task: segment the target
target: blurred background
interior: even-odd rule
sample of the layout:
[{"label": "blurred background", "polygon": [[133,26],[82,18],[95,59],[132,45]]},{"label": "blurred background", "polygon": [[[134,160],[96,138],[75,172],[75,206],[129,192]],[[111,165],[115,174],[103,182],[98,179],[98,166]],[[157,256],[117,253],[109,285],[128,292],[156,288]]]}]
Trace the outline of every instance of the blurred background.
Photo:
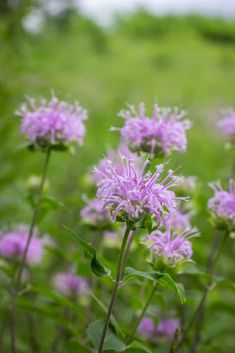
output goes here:
[{"label": "blurred background", "polygon": [[[198,176],[201,187],[199,214],[194,220],[203,234],[200,242],[195,243],[195,258],[202,264],[207,255],[210,244],[211,229],[203,215],[208,197],[212,194],[207,183],[218,179],[227,180],[233,155],[225,147],[216,125],[221,108],[235,106],[235,3],[231,0],[216,1],[176,0],[153,1],[118,0],[0,0],[0,152],[1,164],[0,181],[0,226],[7,223],[28,222],[31,210],[25,199],[25,184],[30,175],[40,173],[43,157],[40,153],[32,153],[20,147],[24,140],[19,131],[19,120],[15,113],[25,96],[50,97],[53,91],[62,99],[77,100],[90,111],[85,142],[74,156],[66,154],[54,154],[50,168],[51,193],[68,204],[68,212],[60,219],[50,216],[42,226],[50,233],[60,236],[59,224],[66,223],[73,227],[78,223],[81,195],[86,189],[86,180],[80,177],[105,154],[107,148],[118,146],[119,134],[109,131],[111,126],[121,126],[124,122],[116,114],[129,103],[137,104],[144,101],[149,114],[155,101],[162,106],[177,106],[188,111],[188,117],[194,124],[188,135],[188,151],[184,154],[174,154],[170,162],[171,168],[181,166],[180,174]],[[233,278],[233,257],[234,245],[230,243],[223,265],[227,274]],[[222,302],[226,320],[231,314],[231,303]],[[234,348],[232,335],[227,342]]]}]

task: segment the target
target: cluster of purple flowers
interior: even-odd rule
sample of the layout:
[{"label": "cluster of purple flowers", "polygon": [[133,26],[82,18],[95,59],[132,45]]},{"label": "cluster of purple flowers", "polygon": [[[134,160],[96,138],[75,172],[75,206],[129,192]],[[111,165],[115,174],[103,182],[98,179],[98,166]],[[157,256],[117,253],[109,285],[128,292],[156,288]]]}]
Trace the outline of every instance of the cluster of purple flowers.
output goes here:
[{"label": "cluster of purple flowers", "polygon": [[149,250],[151,250],[153,257],[153,263],[155,266],[174,267],[181,261],[184,260],[191,259],[193,253],[192,248],[192,244],[190,241],[191,238],[196,236],[198,233],[196,229],[192,229],[186,230],[181,233],[176,233],[171,230],[171,226],[170,221],[166,226],[166,230],[164,231],[157,230],[153,232],[144,238],[144,242],[145,242]]},{"label": "cluster of purple flowers", "polygon": [[223,115],[223,118],[219,121],[218,126],[221,130],[223,134],[226,138],[233,139],[235,138],[235,111],[231,109],[227,110],[226,110]]},{"label": "cluster of purple flowers", "polygon": [[62,272],[55,275],[53,279],[53,283],[55,288],[60,292],[65,295],[72,296],[83,293],[89,288],[88,283],[88,281],[83,277],[77,275],[72,271],[68,271],[70,272]]},{"label": "cluster of purple flowers", "polygon": [[174,337],[175,333],[177,329],[180,329],[180,324],[178,320],[176,319],[169,319],[161,320],[157,326],[154,322],[151,317],[145,316],[140,323],[139,328],[138,326],[138,331],[142,337],[146,338],[144,339],[155,340],[159,338],[163,338],[169,341],[171,341]]},{"label": "cluster of purple flowers", "polygon": [[228,189],[227,191],[223,189],[220,183],[215,183],[210,185],[214,191],[214,195],[208,202],[208,207],[211,212],[216,220],[217,223],[225,224],[230,227],[234,228],[235,226],[235,183],[232,179],[231,181],[230,179]]},{"label": "cluster of purple flowers", "polygon": [[[7,232],[3,232],[0,236],[0,256],[14,259],[20,261],[23,255],[27,242],[29,231],[29,227],[25,225],[19,225],[12,230]],[[48,238],[44,236],[39,238],[37,231],[35,231],[30,243],[27,254],[26,261],[28,264],[35,263],[40,263],[44,252],[44,246],[49,244],[50,242]]]},{"label": "cluster of purple flowers", "polygon": [[104,201],[104,205],[110,209],[114,220],[137,222],[143,219],[148,214],[153,214],[157,220],[158,223],[161,223],[164,212],[172,212],[176,207],[177,203],[177,199],[173,191],[170,190],[171,187],[177,184],[177,180],[172,171],[169,171],[166,177],[161,180],[159,179],[164,169],[164,165],[162,164],[156,167],[156,171],[152,174],[150,172],[144,173],[147,161],[145,164],[141,173],[136,166],[136,161],[120,156],[122,163],[122,170],[118,171],[112,161],[108,160],[105,161],[105,169],[96,171],[101,176],[98,186],[97,197]]},{"label": "cluster of purple flowers", "polygon": [[77,102],[71,105],[63,101],[59,101],[57,97],[52,97],[49,101],[42,99],[38,106],[33,98],[28,99],[28,102],[23,104],[17,114],[22,117],[21,124],[21,131],[32,143],[36,143],[40,146],[44,146],[62,144],[66,145],[72,142],[82,144],[85,131],[85,127],[83,122],[87,117],[87,113]]},{"label": "cluster of purple flowers", "polygon": [[173,151],[185,151],[187,143],[186,130],[190,128],[191,124],[188,120],[182,119],[186,116],[185,112],[177,109],[161,108],[155,103],[152,117],[147,117],[144,104],[143,103],[139,105],[139,110],[136,110],[132,105],[129,110],[120,112],[120,116],[124,117],[125,121],[124,127],[119,129],[121,133],[122,140],[129,146],[131,150],[138,152],[146,152],[152,155],[169,155]]}]

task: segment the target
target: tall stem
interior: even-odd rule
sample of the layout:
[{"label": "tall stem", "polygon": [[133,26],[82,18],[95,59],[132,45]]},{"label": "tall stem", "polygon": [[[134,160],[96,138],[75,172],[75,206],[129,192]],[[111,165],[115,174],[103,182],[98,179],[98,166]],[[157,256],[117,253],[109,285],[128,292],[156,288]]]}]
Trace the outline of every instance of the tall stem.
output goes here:
[{"label": "tall stem", "polygon": [[153,298],[157,288],[157,282],[153,287],[153,288],[147,301],[145,305],[142,310],[142,311],[131,333],[127,339],[126,342],[127,345],[131,343],[132,342],[136,332],[147,310]]},{"label": "tall stem", "polygon": [[131,229],[130,229],[127,224],[123,239],[118,261],[117,272],[112,295],[107,314],[102,334],[99,346],[98,353],[103,353],[103,349],[106,335],[114,308],[116,302],[118,290],[122,280],[124,267],[126,256],[125,257],[126,251],[126,247],[128,239]]},{"label": "tall stem", "polygon": [[17,309],[17,301],[18,293],[20,289],[23,271],[26,263],[27,255],[31,240],[33,236],[35,226],[37,222],[39,212],[43,189],[46,179],[51,151],[48,147],[45,158],[44,164],[41,181],[39,186],[37,198],[35,208],[33,213],[26,244],[19,267],[12,295],[13,304],[12,311],[12,334],[11,341],[12,349],[12,353],[16,353],[16,331]]},{"label": "tall stem", "polygon": [[[197,326],[197,330],[196,328],[193,343],[191,348],[191,352],[197,352],[196,347],[199,347],[200,342],[201,338],[201,332],[204,320],[205,308],[205,304],[207,297],[213,283],[210,283],[205,289],[198,305],[182,338],[178,347],[179,347],[185,342],[192,327],[196,320]],[[224,235],[219,245],[219,238],[222,235],[218,232],[216,232],[212,246],[207,265],[206,272],[211,275],[213,275],[216,265],[220,257],[226,241],[228,237],[227,231]]]}]

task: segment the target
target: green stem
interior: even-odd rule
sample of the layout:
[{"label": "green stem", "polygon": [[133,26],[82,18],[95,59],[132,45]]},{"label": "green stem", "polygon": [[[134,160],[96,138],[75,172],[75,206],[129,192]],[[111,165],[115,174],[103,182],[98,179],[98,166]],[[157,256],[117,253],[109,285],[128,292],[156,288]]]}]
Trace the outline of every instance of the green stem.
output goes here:
[{"label": "green stem", "polygon": [[117,297],[118,290],[122,280],[126,255],[126,247],[128,239],[131,229],[127,225],[123,239],[118,261],[117,272],[112,295],[107,314],[102,334],[99,346],[98,353],[103,353],[103,349],[106,335],[109,325],[111,317],[113,312]]},{"label": "green stem", "polygon": [[45,159],[42,176],[38,191],[37,199],[30,226],[27,240],[26,244],[19,267],[18,273],[17,274],[15,283],[12,296],[13,301],[12,316],[12,338],[11,336],[12,353],[16,353],[16,330],[17,310],[17,301],[18,293],[20,289],[23,271],[25,266],[26,262],[27,255],[31,240],[33,236],[35,226],[37,222],[39,213],[43,189],[46,179],[48,168],[51,153],[51,149],[48,148]]},{"label": "green stem", "polygon": [[147,301],[144,307],[143,308],[141,313],[131,333],[127,339],[126,342],[127,346],[128,345],[132,342],[136,332],[139,326],[139,325],[143,318],[146,313],[147,310],[155,294],[157,287],[157,282],[153,287],[153,288]]},{"label": "green stem", "polygon": [[[195,321],[199,324],[198,325],[196,332],[195,332],[194,343],[192,347],[192,352],[194,352],[196,343],[199,348],[199,346],[201,329],[204,321],[205,305],[206,300],[209,292],[213,283],[209,283],[209,284],[205,289],[201,299],[197,307],[183,336],[178,346],[179,347],[186,342],[186,340],[191,329]],[[216,233],[215,237],[209,257],[209,259],[207,267],[207,273],[211,275],[213,275],[215,268],[215,267],[218,262],[221,255],[228,236],[227,232],[226,232],[223,237],[222,241],[220,243],[219,248],[218,245],[217,239],[219,235],[220,237],[220,233]],[[216,249],[217,246],[217,252],[215,255]]]}]

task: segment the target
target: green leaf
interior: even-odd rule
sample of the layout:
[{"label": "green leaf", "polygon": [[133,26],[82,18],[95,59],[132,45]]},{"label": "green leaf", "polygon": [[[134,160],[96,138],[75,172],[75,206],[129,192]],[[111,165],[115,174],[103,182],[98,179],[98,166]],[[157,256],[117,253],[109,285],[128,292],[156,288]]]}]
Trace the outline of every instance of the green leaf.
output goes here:
[{"label": "green leaf", "polygon": [[161,286],[163,286],[176,293],[179,297],[182,303],[186,302],[185,301],[185,297],[184,288],[182,284],[178,283],[175,282],[169,274],[156,271],[149,271],[145,272],[141,271],[138,271],[133,268],[129,267],[127,267],[125,271],[125,281],[129,280],[132,277],[136,277],[134,276],[146,278],[150,280],[158,282]]},{"label": "green leaf", "polygon": [[96,257],[94,257],[91,262],[91,268],[94,274],[99,277],[108,276],[110,276],[111,272],[111,270],[106,267],[99,262]]},{"label": "green leaf", "polygon": [[65,228],[75,239],[83,248],[85,251],[85,255],[88,259],[92,260],[90,262],[91,269],[94,274],[99,277],[103,277],[112,275],[111,274],[111,270],[109,269],[104,265],[97,259],[97,252],[94,246],[90,243],[89,243],[77,235],[76,233],[66,226],[64,226]]},{"label": "green leaf", "polygon": [[[138,341],[133,341],[127,348],[127,352],[128,352],[130,348],[131,349],[131,353],[140,352],[138,351],[149,353],[153,353],[153,352],[148,346],[145,346],[147,345]],[[156,352],[155,350],[154,353],[156,353]]]},{"label": "green leaf", "polygon": [[[104,321],[99,320],[94,322],[90,324],[87,330],[87,334],[88,336],[91,340],[95,348],[98,349],[99,347],[100,341],[102,334],[104,325]],[[117,352],[120,352],[125,350],[126,348],[125,344],[109,329],[108,328],[104,343],[104,350],[113,350]]]},{"label": "green leaf", "polygon": [[179,283],[176,283],[169,274],[165,273],[163,277],[161,277],[158,281],[158,283],[164,287],[165,287],[174,292],[178,295],[182,303],[186,302],[185,301],[185,293],[183,284]]},{"label": "green leaf", "polygon": [[41,222],[50,211],[54,211],[60,208],[62,208],[66,206],[61,202],[52,197],[43,197],[40,201],[39,222],[40,220]]},{"label": "green leaf", "polygon": [[6,271],[5,271],[2,269],[0,269],[0,287],[6,287],[10,285],[11,281],[10,277],[7,275]]},{"label": "green leaf", "polygon": [[135,269],[131,267],[127,267],[125,271],[125,276],[126,274],[125,280],[129,280],[132,277],[140,277],[149,279],[153,281],[155,281],[160,280],[158,279],[162,277],[166,274],[156,271],[145,271],[147,272],[141,271],[135,270]]},{"label": "green leaf", "polygon": [[92,352],[91,349],[81,344],[77,339],[73,338],[67,343],[66,344],[66,348],[67,348],[69,353],[88,353]]}]

